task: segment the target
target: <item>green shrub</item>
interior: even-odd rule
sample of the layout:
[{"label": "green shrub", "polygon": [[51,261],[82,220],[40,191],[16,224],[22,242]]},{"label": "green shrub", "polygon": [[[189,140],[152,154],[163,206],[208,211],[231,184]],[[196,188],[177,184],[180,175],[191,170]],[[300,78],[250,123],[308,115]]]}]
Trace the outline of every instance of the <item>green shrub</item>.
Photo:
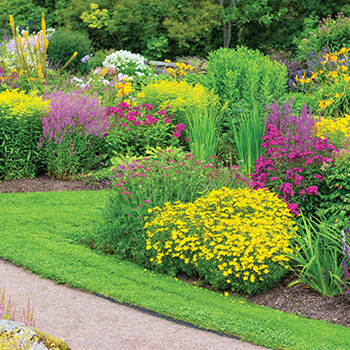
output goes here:
[{"label": "green shrub", "polygon": [[229,289],[251,295],[266,291],[274,286],[287,272],[285,262],[289,260],[284,255],[293,253],[288,244],[292,237],[290,228],[293,224],[290,211],[285,203],[274,194],[262,189],[256,191],[249,189],[231,189],[223,187],[214,190],[191,203],[174,202],[175,204],[166,203],[162,209],[157,207],[149,210],[150,215],[146,220],[145,226],[147,237],[147,244],[146,248],[150,253],[150,261],[157,270],[175,275],[179,272],[184,272],[193,277],[200,277],[218,289]]},{"label": "green shrub", "polygon": [[38,147],[40,138],[42,134],[42,123],[40,118],[44,115],[44,108],[48,108],[48,101],[44,102],[37,96],[34,93],[30,95],[25,95],[24,91],[13,90],[11,91],[7,91],[0,93],[0,179],[16,179],[24,177],[28,178],[32,178],[43,169],[42,158],[42,153]]},{"label": "green shrub", "polygon": [[287,85],[287,68],[278,62],[274,62],[257,50],[252,50],[242,46],[235,49],[230,49],[222,48],[209,54],[207,74],[201,78],[201,83],[210,90],[213,89],[216,94],[221,98],[222,102],[227,102],[232,115],[244,113],[252,110],[255,104],[258,103],[259,107],[264,108],[266,104],[276,101],[282,96],[286,89]]},{"label": "green shrub", "polygon": [[106,58],[108,56],[114,52],[116,51],[114,50],[97,50],[89,60],[87,65],[88,69],[95,69],[98,67],[103,67],[103,62]]},{"label": "green shrub", "polygon": [[75,52],[77,52],[77,56],[66,68],[66,70],[71,70],[73,67],[75,71],[85,72],[87,69],[87,63],[81,62],[81,59],[87,55],[90,55],[92,51],[91,41],[85,33],[72,31],[65,28],[59,28],[54,34],[51,39],[47,50],[50,61],[59,61],[62,66],[70,59]]},{"label": "green shrub", "polygon": [[222,124],[222,141],[219,147],[221,157],[231,163],[232,153],[235,154],[234,138],[235,133],[234,127],[240,128],[241,115],[251,115],[252,110],[257,109],[257,113],[261,116],[261,124],[263,124],[263,119],[265,112],[265,105],[279,99],[283,95],[287,85],[287,68],[278,62],[273,62],[259,51],[252,50],[245,47],[239,47],[235,49],[228,49],[222,48],[209,54],[207,74],[199,77],[200,84],[201,83],[220,97],[222,103],[227,103],[226,115]]},{"label": "green shrub", "polygon": [[348,228],[350,213],[350,139],[348,138],[344,140],[344,146],[335,156],[334,166],[324,165],[325,169],[327,167],[324,187],[320,194],[321,201],[320,202],[320,206],[317,211],[318,215],[326,217],[328,222],[336,229],[340,230],[344,230]]}]

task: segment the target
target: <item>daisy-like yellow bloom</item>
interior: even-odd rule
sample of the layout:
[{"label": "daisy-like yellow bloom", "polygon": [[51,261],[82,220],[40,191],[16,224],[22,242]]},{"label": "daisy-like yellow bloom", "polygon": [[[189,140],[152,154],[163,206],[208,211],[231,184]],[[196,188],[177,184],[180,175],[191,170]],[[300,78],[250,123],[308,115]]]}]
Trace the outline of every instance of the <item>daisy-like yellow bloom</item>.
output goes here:
[{"label": "daisy-like yellow bloom", "polygon": [[230,283],[255,283],[264,279],[264,275],[269,274],[271,264],[276,264],[284,268],[287,256],[292,251],[289,245],[292,238],[292,234],[290,229],[293,225],[292,216],[285,203],[267,190],[235,189],[222,188],[206,194],[192,203],[166,203],[163,209],[158,208],[148,209],[151,216],[147,218],[144,227],[146,234],[146,248],[151,254],[152,258],[157,265],[163,264],[164,260],[180,259],[185,265],[193,266],[199,275],[207,269],[208,263],[217,273],[222,275],[222,282]]}]

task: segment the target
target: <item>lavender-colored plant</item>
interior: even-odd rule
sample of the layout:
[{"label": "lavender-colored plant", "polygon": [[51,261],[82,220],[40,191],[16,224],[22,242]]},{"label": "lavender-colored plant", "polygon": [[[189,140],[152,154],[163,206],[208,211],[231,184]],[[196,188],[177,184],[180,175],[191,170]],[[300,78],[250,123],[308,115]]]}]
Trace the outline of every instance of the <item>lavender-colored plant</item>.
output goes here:
[{"label": "lavender-colored plant", "polygon": [[40,140],[39,147],[44,149],[46,153],[46,159],[49,175],[56,178],[63,179],[82,172],[91,170],[98,164],[104,165],[102,161],[107,157],[104,138],[110,127],[110,119],[105,116],[105,109],[101,104],[95,93],[93,97],[86,96],[82,90],[73,90],[67,93],[57,90],[50,94],[47,93],[43,96],[50,101],[49,112],[46,116],[41,119],[43,124],[43,136]]},{"label": "lavender-colored plant", "polygon": [[301,110],[301,114],[300,117],[293,113],[293,97],[290,103],[286,102],[283,106],[278,104],[278,100],[277,102],[266,107],[267,112],[268,114],[267,125],[275,125],[284,137],[289,138],[293,136],[298,136],[299,140],[304,144],[310,141],[309,137],[313,134],[313,128],[316,123],[315,119],[312,114],[312,107],[310,107],[308,112],[306,102]]}]

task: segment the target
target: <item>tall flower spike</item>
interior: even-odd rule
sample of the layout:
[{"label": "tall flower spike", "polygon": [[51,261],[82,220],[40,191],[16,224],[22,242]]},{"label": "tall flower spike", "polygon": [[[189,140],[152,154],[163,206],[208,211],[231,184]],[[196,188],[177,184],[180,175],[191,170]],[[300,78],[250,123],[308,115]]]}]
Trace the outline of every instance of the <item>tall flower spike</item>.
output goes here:
[{"label": "tall flower spike", "polygon": [[43,39],[43,43],[44,49],[42,59],[42,70],[45,77],[46,74],[46,57],[48,45],[48,42],[46,34],[46,30],[45,15],[43,11],[42,13],[42,27]]},{"label": "tall flower spike", "polygon": [[78,53],[76,52],[74,52],[74,53],[71,57],[60,70],[59,73],[65,69],[68,65],[70,63],[74,60]]}]

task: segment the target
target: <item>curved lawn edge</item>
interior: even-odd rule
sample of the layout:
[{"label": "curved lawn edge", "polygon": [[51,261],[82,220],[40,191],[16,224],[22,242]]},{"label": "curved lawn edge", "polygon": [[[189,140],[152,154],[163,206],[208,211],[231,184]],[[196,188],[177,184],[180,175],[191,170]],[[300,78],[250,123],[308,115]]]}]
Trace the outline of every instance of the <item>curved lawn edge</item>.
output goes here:
[{"label": "curved lawn edge", "polygon": [[105,192],[40,192],[34,193],[0,194],[0,256],[37,274],[64,284],[111,298],[121,303],[128,303],[177,320],[187,322],[199,327],[230,335],[255,344],[275,349],[334,349],[345,350],[350,348],[350,328],[329,324],[323,321],[311,320],[253,304],[243,298],[229,297],[196,287],[168,276],[154,273],[129,262],[118,261],[112,256],[101,255],[82,245],[74,244],[71,238],[77,235],[91,225],[94,220],[99,220],[99,207],[103,207],[107,197]]}]

